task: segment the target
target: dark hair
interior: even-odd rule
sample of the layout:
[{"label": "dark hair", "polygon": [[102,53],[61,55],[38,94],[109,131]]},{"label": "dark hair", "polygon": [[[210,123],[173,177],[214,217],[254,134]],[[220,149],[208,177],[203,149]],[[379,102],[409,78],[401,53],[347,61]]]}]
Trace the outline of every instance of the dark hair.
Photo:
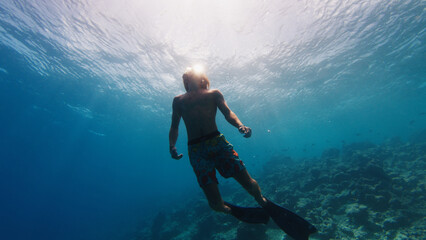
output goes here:
[{"label": "dark hair", "polygon": [[187,69],[183,75],[182,77],[183,79],[183,83],[186,91],[190,90],[189,89],[189,80],[192,78],[200,78],[201,82],[201,88],[208,89],[210,85],[210,82],[205,73],[197,73],[192,69],[194,68],[187,68]]}]

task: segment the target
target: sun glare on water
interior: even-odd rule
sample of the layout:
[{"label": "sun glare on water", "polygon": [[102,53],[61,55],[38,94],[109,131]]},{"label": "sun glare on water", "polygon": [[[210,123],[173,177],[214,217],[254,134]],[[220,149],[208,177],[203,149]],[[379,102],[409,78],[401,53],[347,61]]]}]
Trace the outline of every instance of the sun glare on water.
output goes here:
[{"label": "sun glare on water", "polygon": [[196,74],[199,74],[204,73],[204,68],[201,64],[197,64],[193,66],[193,69]]}]

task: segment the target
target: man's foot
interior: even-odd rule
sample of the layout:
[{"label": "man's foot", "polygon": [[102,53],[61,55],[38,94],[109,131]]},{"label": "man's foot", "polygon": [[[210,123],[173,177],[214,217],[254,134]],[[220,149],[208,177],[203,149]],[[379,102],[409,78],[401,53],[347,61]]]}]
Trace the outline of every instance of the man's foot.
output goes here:
[{"label": "man's foot", "polygon": [[224,213],[228,214],[232,214],[232,211],[230,207],[225,204],[224,205]]},{"label": "man's foot", "polygon": [[256,200],[259,204],[260,206],[265,207],[267,206],[268,202],[266,198],[262,196],[261,197],[260,199],[256,199]]}]

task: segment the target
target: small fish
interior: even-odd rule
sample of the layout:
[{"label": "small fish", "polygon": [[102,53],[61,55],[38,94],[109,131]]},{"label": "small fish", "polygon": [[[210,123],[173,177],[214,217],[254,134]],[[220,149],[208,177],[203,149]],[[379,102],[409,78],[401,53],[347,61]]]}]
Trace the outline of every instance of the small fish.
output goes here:
[{"label": "small fish", "polygon": [[409,125],[413,125],[415,122],[415,120],[411,120],[409,123]]}]

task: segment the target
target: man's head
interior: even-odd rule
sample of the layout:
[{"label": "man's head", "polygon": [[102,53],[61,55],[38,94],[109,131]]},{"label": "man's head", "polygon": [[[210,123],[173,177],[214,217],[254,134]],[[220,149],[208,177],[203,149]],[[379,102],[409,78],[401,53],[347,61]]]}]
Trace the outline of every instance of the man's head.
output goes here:
[{"label": "man's head", "polygon": [[188,67],[182,77],[183,79],[184,86],[187,92],[189,91],[191,85],[196,86],[203,89],[208,89],[210,84],[210,83],[205,73],[194,68]]}]

